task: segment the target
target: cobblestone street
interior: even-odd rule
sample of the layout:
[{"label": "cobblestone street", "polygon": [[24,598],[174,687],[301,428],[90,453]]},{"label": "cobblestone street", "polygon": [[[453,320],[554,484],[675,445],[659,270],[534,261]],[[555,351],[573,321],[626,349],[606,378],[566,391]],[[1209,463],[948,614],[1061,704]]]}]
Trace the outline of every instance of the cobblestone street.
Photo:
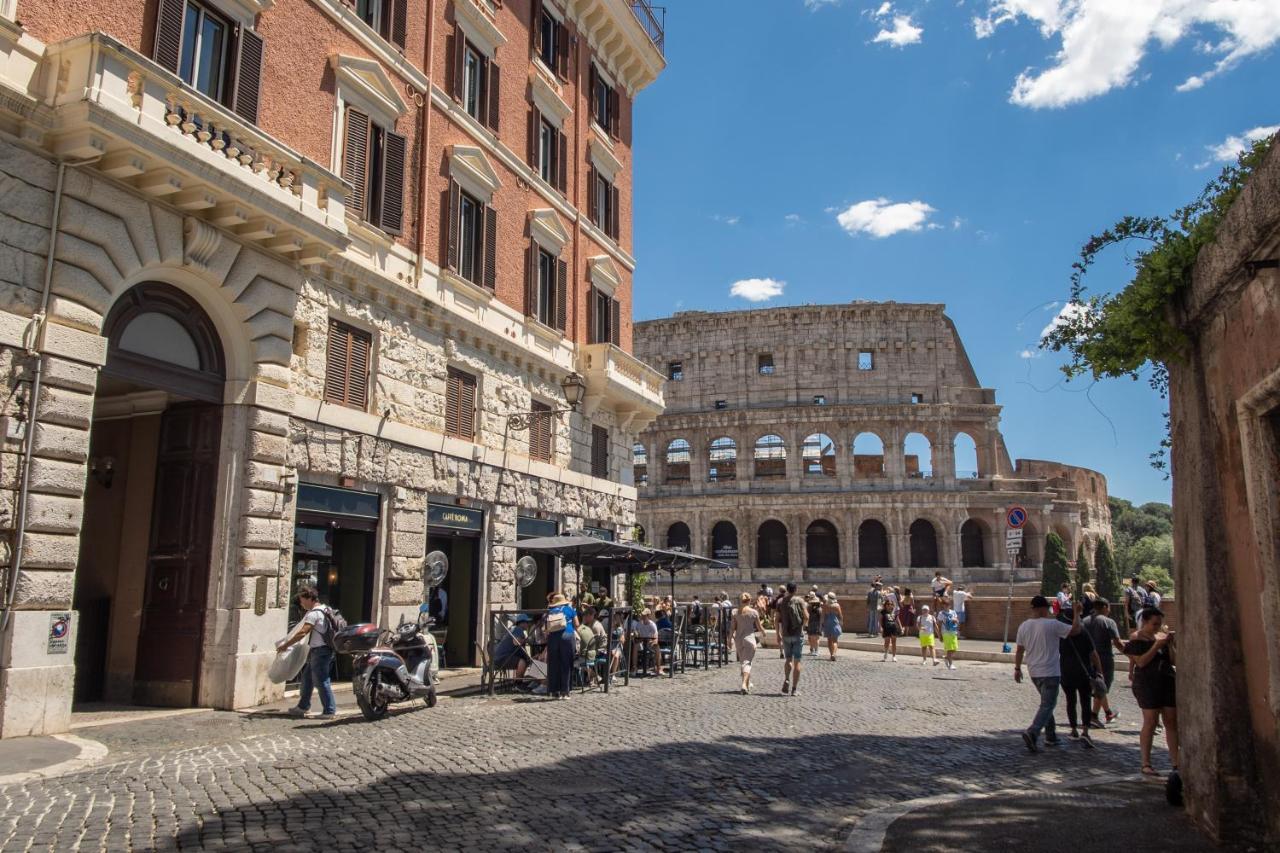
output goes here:
[{"label": "cobblestone street", "polygon": [[[780,696],[781,663],[770,649],[757,658],[755,695],[736,694],[736,666],[637,683],[608,695],[593,692],[556,703],[517,697],[444,699],[435,710],[416,707],[373,725],[353,716],[326,723],[263,715],[211,712],[79,731],[111,749],[104,761],[87,772],[0,789],[0,850],[91,849],[404,850],[441,849],[840,849],[859,818],[900,801],[936,795],[1045,787],[1060,781],[1133,774],[1137,767],[1136,710],[1127,691],[1116,690],[1123,716],[1090,753],[1073,742],[1029,756],[1015,733],[1034,713],[1035,691],[1013,683],[1007,665],[968,663],[954,673],[906,658],[883,664],[878,655],[845,653],[837,662],[806,658],[801,697]],[[966,849],[962,840],[951,837],[949,849]]]}]

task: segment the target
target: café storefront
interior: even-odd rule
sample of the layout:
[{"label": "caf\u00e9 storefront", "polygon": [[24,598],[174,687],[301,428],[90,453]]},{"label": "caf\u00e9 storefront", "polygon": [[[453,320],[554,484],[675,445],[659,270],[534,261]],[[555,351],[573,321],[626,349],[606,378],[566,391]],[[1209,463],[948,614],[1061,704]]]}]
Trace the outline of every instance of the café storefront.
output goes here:
[{"label": "caf\u00e9 storefront", "polygon": [[[517,589],[517,601],[520,609],[541,609],[546,607],[547,595],[552,591],[560,588],[560,568],[558,559],[548,554],[531,554],[539,569],[533,581],[529,586]],[[554,520],[521,515],[517,519],[517,540],[559,535],[560,524]],[[521,551],[517,550],[517,558],[526,555]]]},{"label": "caf\u00e9 storefront", "polygon": [[483,591],[480,568],[484,519],[484,509],[428,502],[427,511],[427,553],[441,551],[448,559],[449,569],[443,584],[431,592],[428,601],[429,612],[435,619],[434,633],[441,650],[443,667],[474,666]]}]

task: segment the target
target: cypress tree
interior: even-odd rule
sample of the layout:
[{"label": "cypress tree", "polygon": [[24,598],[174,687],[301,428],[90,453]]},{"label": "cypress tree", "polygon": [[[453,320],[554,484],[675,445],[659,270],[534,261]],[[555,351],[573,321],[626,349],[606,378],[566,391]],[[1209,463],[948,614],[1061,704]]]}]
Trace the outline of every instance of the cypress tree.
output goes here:
[{"label": "cypress tree", "polygon": [[1110,543],[1103,537],[1098,543],[1096,554],[1097,564],[1097,589],[1100,596],[1106,599],[1119,609],[1123,610],[1123,596],[1122,581],[1113,554]]},{"label": "cypress tree", "polygon": [[1045,544],[1042,577],[1041,594],[1047,597],[1055,596],[1063,584],[1069,582],[1069,572],[1067,564],[1067,554],[1063,540],[1058,534],[1051,532],[1046,537]]},{"label": "cypress tree", "polygon": [[1078,549],[1076,564],[1076,575],[1077,599],[1082,601],[1083,597],[1081,592],[1083,585],[1092,581],[1092,567],[1086,547],[1082,541]]}]

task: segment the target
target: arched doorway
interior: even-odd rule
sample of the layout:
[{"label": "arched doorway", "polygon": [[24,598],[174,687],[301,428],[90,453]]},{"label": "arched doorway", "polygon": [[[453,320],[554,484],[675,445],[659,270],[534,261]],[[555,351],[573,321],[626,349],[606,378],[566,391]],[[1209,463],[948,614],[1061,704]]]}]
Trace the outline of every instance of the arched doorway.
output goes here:
[{"label": "arched doorway", "polygon": [[735,525],[731,521],[723,520],[718,522],[713,526],[711,534],[711,549],[713,558],[724,561],[732,565],[737,565],[739,557],[738,532]]},{"label": "arched doorway", "polygon": [[860,524],[858,533],[859,568],[889,568],[889,559],[888,536],[886,528],[879,520],[869,519]]},{"label": "arched doorway", "polygon": [[986,530],[980,522],[974,519],[968,519],[961,525],[961,562],[963,567],[983,567],[987,566],[985,539]]},{"label": "arched doorway", "polygon": [[840,568],[838,535],[836,529],[830,522],[823,520],[816,520],[809,525],[806,531],[806,568]]},{"label": "arched doorway", "polygon": [[789,564],[787,530],[784,524],[777,520],[770,520],[762,523],[758,530],[757,553],[757,566],[761,568],[786,568]]},{"label": "arched doorway", "polygon": [[937,543],[936,530],[932,522],[925,519],[918,519],[911,524],[909,529],[911,560],[911,568],[935,568],[940,566]]},{"label": "arched doorway", "polygon": [[170,285],[145,282],[126,291],[109,313],[102,329],[108,340],[107,360],[98,377],[92,425],[80,552],[75,579],[74,606],[80,613],[74,692],[76,701],[106,700],[182,707],[197,703],[212,559],[212,544],[226,366],[222,345],[212,321],[194,300]]},{"label": "arched doorway", "polygon": [[689,526],[683,522],[677,522],[668,527],[666,545],[667,549],[688,551],[691,550],[691,534]]}]

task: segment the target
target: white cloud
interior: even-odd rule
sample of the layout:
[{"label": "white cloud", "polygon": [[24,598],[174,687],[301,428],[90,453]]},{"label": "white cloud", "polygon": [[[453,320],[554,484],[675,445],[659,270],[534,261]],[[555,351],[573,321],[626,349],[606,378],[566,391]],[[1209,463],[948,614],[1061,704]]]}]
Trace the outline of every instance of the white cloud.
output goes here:
[{"label": "white cloud", "polygon": [[927,224],[929,216],[936,211],[928,204],[918,200],[895,203],[883,197],[856,203],[839,213],[836,218],[840,226],[851,235],[864,233],[876,238],[884,238],[903,231],[919,231]]},{"label": "white cloud", "polygon": [[727,225],[734,226],[740,223],[740,216],[736,215],[726,215],[716,214],[711,216],[711,220]]},{"label": "white cloud", "polygon": [[[977,38],[988,38],[1001,26],[1024,18],[1038,25],[1042,38],[1061,37],[1061,47],[1046,70],[1026,70],[1017,77],[1009,98],[1012,103],[1033,108],[1062,107],[1096,97],[1132,83],[1140,64],[1152,44],[1166,49],[1189,37],[1196,37],[1199,52],[1218,58],[1211,68],[1190,77],[1177,86],[1178,92],[1198,89],[1215,76],[1230,69],[1245,58],[1263,52],[1280,41],[1280,4],[1273,0],[989,0],[987,15],[972,19]],[[1219,35],[1215,42],[1198,37],[1207,27]]]},{"label": "white cloud", "polygon": [[802,218],[799,214],[791,213],[784,216],[785,221],[792,223],[798,223],[802,221]]},{"label": "white cloud", "polygon": [[901,48],[908,45],[921,43],[923,30],[913,24],[911,17],[906,15],[894,15],[893,20],[893,26],[892,30],[882,28],[872,40],[873,43],[886,43],[892,46]]},{"label": "white cloud", "polygon": [[735,281],[730,288],[730,296],[745,299],[751,302],[762,302],[779,296],[783,293],[786,283],[772,278],[754,278]]},{"label": "white cloud", "polygon": [[804,0],[805,7],[811,11],[816,11],[828,6],[838,5],[842,0]]},{"label": "white cloud", "polygon": [[1246,131],[1239,135],[1230,135],[1220,143],[1206,147],[1211,156],[1211,161],[1207,161],[1198,165],[1199,169],[1207,166],[1213,161],[1233,163],[1237,160],[1238,156],[1259,140],[1270,137],[1280,131],[1280,125],[1272,126],[1259,126]]},{"label": "white cloud", "polygon": [[959,216],[954,216],[951,223],[951,228],[954,230],[959,230],[966,224],[966,220]]},{"label": "white cloud", "polygon": [[883,18],[888,16],[892,11],[892,4],[886,1],[882,3],[880,7],[876,11],[872,13],[872,16],[876,18]]},{"label": "white cloud", "polygon": [[1033,359],[1041,357],[1042,352],[1038,350],[1033,350],[1029,348],[1024,348],[1019,354],[1020,359]]},{"label": "white cloud", "polygon": [[1061,307],[1054,317],[1042,330],[1040,334],[1040,340],[1043,340],[1058,327],[1065,325],[1069,322],[1088,313],[1088,307],[1081,303],[1068,302]]}]

